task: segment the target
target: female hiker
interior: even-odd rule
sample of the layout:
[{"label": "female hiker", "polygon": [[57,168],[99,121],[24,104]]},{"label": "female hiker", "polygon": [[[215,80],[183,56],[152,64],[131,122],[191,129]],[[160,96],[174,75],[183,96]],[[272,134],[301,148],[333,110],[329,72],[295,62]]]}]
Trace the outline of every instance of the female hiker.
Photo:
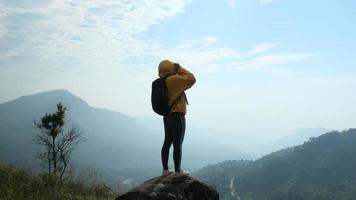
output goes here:
[{"label": "female hiker", "polygon": [[173,144],[173,157],[174,163],[175,173],[182,174],[189,174],[189,172],[184,170],[181,168],[182,150],[182,145],[184,137],[185,131],[185,115],[187,111],[186,106],[188,102],[184,91],[192,87],[196,80],[193,74],[187,70],[183,68],[177,63],[172,62],[168,60],[164,60],[160,62],[158,69],[160,78],[167,77],[165,82],[166,86],[168,104],[171,108],[168,115],[163,117],[165,136],[164,142],[161,151],[161,156],[163,168],[162,176],[167,175],[171,173],[168,168],[169,149],[170,149],[172,142]]}]

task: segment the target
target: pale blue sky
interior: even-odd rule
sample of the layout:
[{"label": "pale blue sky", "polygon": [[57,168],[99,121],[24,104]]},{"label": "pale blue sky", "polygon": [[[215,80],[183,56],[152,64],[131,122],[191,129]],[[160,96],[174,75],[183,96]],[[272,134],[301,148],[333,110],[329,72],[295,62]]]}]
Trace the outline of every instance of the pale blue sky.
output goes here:
[{"label": "pale blue sky", "polygon": [[190,103],[187,117],[190,124],[231,131],[234,134],[246,134],[266,140],[293,133],[297,128],[322,127],[333,129],[342,129],[354,127],[356,106],[356,47],[356,0],[331,1],[313,0],[176,0],[169,1],[153,0],[128,1],[44,0],[34,2],[29,0],[0,0],[0,102],[4,102],[24,95],[54,89],[64,88],[84,99],[91,105],[115,110],[134,116],[159,118],[152,112],[150,105],[150,83],[157,75],[157,66],[160,60],[169,59],[178,62],[196,75],[197,83],[188,93]]},{"label": "pale blue sky", "polygon": [[188,5],[184,13],[167,22],[153,26],[147,33],[147,37],[159,39],[163,45],[169,47],[177,45],[183,37],[186,40],[194,40],[201,37],[209,35],[217,38],[219,46],[229,47],[243,51],[247,51],[253,46],[260,43],[268,43],[279,44],[269,52],[271,53],[295,53],[316,54],[314,58],[302,63],[290,63],[284,67],[296,72],[306,73],[311,75],[345,75],[356,72],[355,61],[356,49],[355,51],[356,19],[356,2],[351,0],[347,1],[329,1],[315,0],[311,1],[303,0],[298,1],[286,0],[264,4],[252,0],[236,1],[234,7],[230,8],[228,3],[224,3],[221,1],[207,0],[209,1],[197,1]]}]

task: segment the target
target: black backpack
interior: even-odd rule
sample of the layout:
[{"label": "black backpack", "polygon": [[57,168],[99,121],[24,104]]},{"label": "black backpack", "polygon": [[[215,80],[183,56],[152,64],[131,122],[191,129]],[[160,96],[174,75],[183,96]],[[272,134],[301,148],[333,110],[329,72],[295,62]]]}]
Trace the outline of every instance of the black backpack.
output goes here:
[{"label": "black backpack", "polygon": [[[165,116],[169,114],[172,107],[177,101],[181,96],[181,95],[173,102],[171,106],[168,106],[168,102],[166,84],[166,80],[169,76],[169,75],[163,78],[158,78],[152,82],[151,102],[152,107],[155,112],[160,115]],[[184,93],[183,91],[182,95]]]}]

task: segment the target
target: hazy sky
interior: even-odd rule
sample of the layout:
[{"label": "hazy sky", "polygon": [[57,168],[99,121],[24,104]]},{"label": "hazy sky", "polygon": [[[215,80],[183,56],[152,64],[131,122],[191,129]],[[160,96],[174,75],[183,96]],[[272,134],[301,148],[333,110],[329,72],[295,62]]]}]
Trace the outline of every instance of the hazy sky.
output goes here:
[{"label": "hazy sky", "polygon": [[92,105],[122,112],[134,116],[157,117],[151,109],[150,102],[151,82],[157,77],[157,64],[164,59],[170,59],[179,63],[194,73],[197,79],[196,85],[187,93],[189,102],[187,118],[191,124],[219,129],[232,130],[238,134],[248,134],[262,138],[274,138],[291,133],[297,128],[322,127],[333,129],[341,129],[356,127],[356,11],[356,1],[352,0],[333,1],[329,0],[172,0],[107,0],[103,1],[75,0],[0,0],[0,102],[4,102],[26,94],[61,88],[67,89]]}]

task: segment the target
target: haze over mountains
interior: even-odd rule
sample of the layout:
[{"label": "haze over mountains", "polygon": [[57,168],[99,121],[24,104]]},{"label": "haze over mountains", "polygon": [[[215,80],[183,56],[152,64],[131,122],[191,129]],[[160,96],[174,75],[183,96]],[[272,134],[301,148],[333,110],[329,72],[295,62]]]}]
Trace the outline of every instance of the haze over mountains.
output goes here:
[{"label": "haze over mountains", "polygon": [[[76,124],[83,132],[86,142],[79,145],[73,156],[74,163],[87,165],[100,169],[109,175],[111,173],[123,176],[118,178],[128,178],[138,180],[143,180],[148,177],[159,174],[161,169],[160,152],[161,146],[163,139],[163,124],[158,120],[154,119],[144,120],[140,118],[136,119],[125,114],[118,112],[92,107],[83,100],[65,90],[55,90],[21,97],[12,101],[0,104],[0,137],[2,138],[0,142],[0,160],[17,165],[27,163],[35,166],[39,166],[38,160],[34,157],[39,148],[31,141],[38,130],[34,128],[33,122],[40,119],[47,112],[54,112],[56,103],[61,102],[67,107],[67,119],[72,124]],[[196,170],[210,163],[215,163],[227,159],[251,158],[250,154],[241,151],[233,145],[225,145],[221,144],[217,141],[215,145],[211,145],[214,140],[213,134],[207,130],[196,128],[187,127],[186,141],[184,145],[184,167],[190,170]]]},{"label": "haze over mountains", "polygon": [[309,140],[310,138],[317,137],[327,132],[332,131],[332,130],[320,127],[314,127],[316,128],[311,128],[299,129],[294,132],[296,133],[281,138],[279,139],[265,144],[259,148],[257,147],[253,152],[257,155],[262,156],[268,153],[282,149],[288,147],[290,147],[303,144],[304,142]]},{"label": "haze over mountains", "polygon": [[[133,166],[142,166],[152,162],[150,158],[141,156],[144,152],[153,152],[155,147],[153,138],[144,133],[144,128],[136,125],[135,120],[124,114],[103,109],[94,108],[90,107],[87,103],[65,90],[56,90],[22,97],[10,102],[5,103],[0,105],[0,131],[2,139],[1,142],[1,159],[16,164],[27,162],[31,164],[36,164],[38,160],[34,157],[38,148],[33,144],[32,139],[38,130],[33,128],[33,121],[38,120],[47,112],[54,112],[56,102],[63,102],[67,109],[67,118],[71,123],[75,124],[83,131],[83,135],[86,139],[85,143],[80,144],[75,152],[73,159],[76,163],[86,164],[94,167],[118,169],[133,169]],[[139,136],[148,145],[141,145],[136,141]],[[140,159],[135,159],[138,157],[143,157]]]},{"label": "haze over mountains", "polygon": [[[333,170],[336,174],[334,182],[341,176],[343,183],[324,185],[327,190],[337,187],[344,187],[353,181],[354,174],[349,170],[355,165],[351,157],[353,150],[355,129],[343,133],[333,132],[323,135],[329,129],[319,128],[301,129],[294,134],[264,145],[250,145],[250,149],[245,147],[249,145],[247,141],[236,139],[243,136],[236,135],[229,140],[230,133],[198,127],[188,124],[184,145],[183,167],[194,172],[193,175],[209,181],[217,185],[224,199],[231,199],[231,191],[243,197],[293,198],[289,196],[291,191],[299,198],[302,193],[310,196],[325,195],[321,189],[309,184],[305,180],[311,177],[315,177],[319,180],[324,180],[319,176],[325,176]],[[122,113],[93,107],[67,90],[54,90],[26,96],[0,104],[0,161],[20,166],[26,164],[38,169],[40,167],[39,161],[35,156],[38,148],[33,141],[33,137],[38,131],[33,124],[34,120],[38,120],[47,112],[54,112],[56,103],[61,102],[67,107],[67,119],[70,125],[77,125],[83,132],[86,142],[79,145],[73,155],[72,160],[75,166],[88,166],[101,172],[106,181],[113,183],[118,181],[131,180],[135,184],[161,173],[160,151],[163,139],[163,129],[161,118],[136,118]],[[254,161],[251,158],[258,158],[263,154],[299,144],[300,145],[275,152]],[[350,195],[351,189],[346,188],[341,195]],[[307,173],[308,177],[304,177],[306,167],[312,171]],[[339,168],[339,163],[346,163],[343,168]],[[170,165],[172,168],[172,159],[170,155]],[[321,175],[317,170],[324,170]],[[236,161],[244,158],[246,161]],[[343,174],[349,174],[347,179]],[[333,197],[340,197],[339,193]],[[261,180],[256,183],[252,180]],[[301,144],[310,139],[308,143]],[[284,173],[283,178],[279,173]],[[303,161],[303,165],[297,164]],[[305,188],[314,187],[310,190]],[[319,155],[323,155],[319,160]]]}]

